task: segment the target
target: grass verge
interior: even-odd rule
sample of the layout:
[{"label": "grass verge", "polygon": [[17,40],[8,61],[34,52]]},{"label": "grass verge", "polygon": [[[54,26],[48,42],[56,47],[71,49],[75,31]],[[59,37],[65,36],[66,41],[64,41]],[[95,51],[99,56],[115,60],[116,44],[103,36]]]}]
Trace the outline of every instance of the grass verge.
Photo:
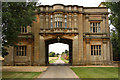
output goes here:
[{"label": "grass verge", "polygon": [[54,59],[50,60],[49,63],[53,63],[57,60],[59,59],[57,58],[58,59]]},{"label": "grass verge", "polygon": [[3,79],[8,78],[21,78],[19,79],[24,78],[36,78],[43,72],[2,72],[2,77]]},{"label": "grass verge", "polygon": [[74,71],[79,78],[118,78],[118,68],[116,67],[72,67],[71,69]]}]

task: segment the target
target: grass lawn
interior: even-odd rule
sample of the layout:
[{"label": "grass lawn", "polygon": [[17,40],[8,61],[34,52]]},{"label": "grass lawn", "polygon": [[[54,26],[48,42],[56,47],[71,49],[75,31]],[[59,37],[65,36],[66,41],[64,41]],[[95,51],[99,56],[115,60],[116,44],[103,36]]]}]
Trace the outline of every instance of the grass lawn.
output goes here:
[{"label": "grass lawn", "polygon": [[118,78],[118,68],[116,67],[72,67],[71,69],[76,73],[79,78]]},{"label": "grass lawn", "polygon": [[65,63],[69,63],[69,60],[63,59],[61,56],[61,60],[65,62]]},{"label": "grass lawn", "polygon": [[53,63],[57,60],[59,59],[57,58],[58,59],[54,59],[50,60],[49,63]]},{"label": "grass lawn", "polygon": [[2,78],[37,78],[41,73],[42,72],[2,72]]}]

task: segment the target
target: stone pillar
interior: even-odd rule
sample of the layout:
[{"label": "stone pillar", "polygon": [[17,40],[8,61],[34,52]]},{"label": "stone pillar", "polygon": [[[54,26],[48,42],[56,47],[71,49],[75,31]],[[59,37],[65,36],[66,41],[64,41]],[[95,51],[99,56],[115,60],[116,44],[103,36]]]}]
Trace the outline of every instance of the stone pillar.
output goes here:
[{"label": "stone pillar", "polygon": [[43,14],[40,14],[40,28],[43,28]]},{"label": "stone pillar", "polygon": [[43,14],[43,26],[44,30],[46,26],[46,16],[47,15]]},{"label": "stone pillar", "polygon": [[39,61],[40,65],[46,65],[45,62],[45,58],[46,60],[45,56],[46,58],[45,53],[45,41],[43,36],[40,36],[40,53],[39,57],[40,55]]},{"label": "stone pillar", "polygon": [[[85,31],[83,32],[90,32],[90,26],[88,18],[89,19],[88,15],[85,19],[87,19],[84,21],[86,21],[85,25],[86,25],[83,30]],[[84,23],[83,22],[83,24],[84,24]]]},{"label": "stone pillar", "polygon": [[50,15],[46,14],[46,18],[45,21],[46,19],[45,30],[47,28],[48,29],[49,28],[48,23],[49,25],[48,21],[49,23],[49,16]]},{"label": "stone pillar", "polygon": [[90,41],[86,41],[86,63],[89,63],[90,61],[90,55],[91,57],[90,52]]},{"label": "stone pillar", "polygon": [[[108,57],[107,52],[106,41],[103,41],[103,54],[104,58],[103,61],[106,62],[107,60],[107,55]],[[104,64],[106,64],[105,62]]]},{"label": "stone pillar", "polygon": [[78,35],[74,37],[73,42],[73,60],[72,65],[78,65],[79,63],[79,59],[78,46]]},{"label": "stone pillar", "polygon": [[65,15],[62,15],[62,28],[65,28]]},{"label": "stone pillar", "polygon": [[27,45],[27,53],[28,61],[28,65],[32,65],[31,62],[31,52],[32,50],[31,45]]},{"label": "stone pillar", "polygon": [[113,52],[112,43],[110,41],[110,51],[111,49],[110,54],[110,60],[113,61]]},{"label": "stone pillar", "polygon": [[103,27],[103,33],[106,33],[106,29],[105,22],[105,17],[101,17],[103,18],[103,24],[102,29]]},{"label": "stone pillar", "polygon": [[84,25],[83,18],[83,14],[79,14],[78,19],[79,23],[78,21],[78,30],[79,34],[78,38],[79,42],[78,40],[79,46],[78,45],[79,50],[79,63],[82,64],[83,60],[83,26],[84,28],[83,23]]},{"label": "stone pillar", "polygon": [[73,24],[75,24],[74,20],[75,22],[74,17],[74,13],[72,13],[71,18],[71,28],[73,29],[75,25]]},{"label": "stone pillar", "polygon": [[4,62],[3,65],[13,66],[14,64],[14,47],[13,46],[9,46],[8,51],[9,52],[8,55],[7,54],[4,58]]},{"label": "stone pillar", "polygon": [[110,61],[110,44],[108,40],[107,45],[107,61]]},{"label": "stone pillar", "polygon": [[49,13],[48,18],[48,28],[51,28],[51,15]]},{"label": "stone pillar", "polygon": [[40,27],[40,23],[38,15],[37,18],[38,19],[36,23],[35,21],[33,24],[34,30],[34,61],[33,65],[39,65],[39,61],[40,47],[40,41],[39,37]]},{"label": "stone pillar", "polygon": [[70,29],[72,26],[72,18],[71,20],[72,16],[71,14],[68,14],[68,25]]}]

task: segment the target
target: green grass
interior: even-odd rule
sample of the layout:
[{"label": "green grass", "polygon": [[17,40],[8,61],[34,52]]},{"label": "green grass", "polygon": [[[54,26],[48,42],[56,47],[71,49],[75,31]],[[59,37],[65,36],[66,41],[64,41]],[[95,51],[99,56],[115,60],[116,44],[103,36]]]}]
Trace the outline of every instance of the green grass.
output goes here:
[{"label": "green grass", "polygon": [[71,69],[76,73],[79,78],[118,78],[118,68],[116,67],[72,67]]},{"label": "green grass", "polygon": [[2,72],[2,78],[37,78],[41,73],[42,72]]},{"label": "green grass", "polygon": [[61,60],[65,62],[65,63],[69,63],[69,60],[63,59],[61,56]]},{"label": "green grass", "polygon": [[59,59],[57,58],[58,59],[54,59],[50,60],[49,63],[53,63],[57,60]]}]

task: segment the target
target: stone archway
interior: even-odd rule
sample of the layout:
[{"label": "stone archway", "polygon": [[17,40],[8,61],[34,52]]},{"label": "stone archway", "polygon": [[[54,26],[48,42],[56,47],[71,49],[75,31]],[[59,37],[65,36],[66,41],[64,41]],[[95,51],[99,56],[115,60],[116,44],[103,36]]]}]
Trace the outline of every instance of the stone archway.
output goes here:
[{"label": "stone archway", "polygon": [[70,39],[60,38],[58,41],[58,38],[54,38],[54,39],[45,40],[45,64],[49,65],[47,64],[50,64],[47,62],[49,62],[48,58],[48,54],[49,44],[58,43],[59,42],[60,43],[64,43],[69,45],[69,64],[73,65],[72,64],[72,40]]}]

